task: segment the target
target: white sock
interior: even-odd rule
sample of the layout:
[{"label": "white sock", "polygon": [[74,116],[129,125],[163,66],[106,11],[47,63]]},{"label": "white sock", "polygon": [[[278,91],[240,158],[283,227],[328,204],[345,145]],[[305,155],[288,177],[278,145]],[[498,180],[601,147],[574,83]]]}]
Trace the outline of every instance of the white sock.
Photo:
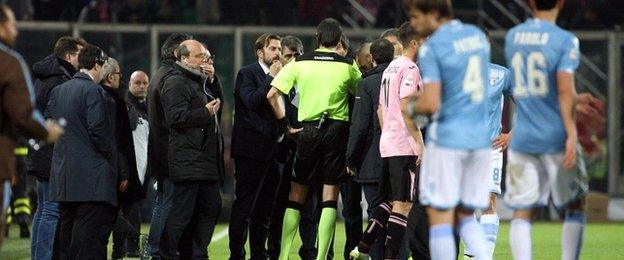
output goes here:
[{"label": "white sock", "polygon": [[497,214],[483,214],[480,219],[480,223],[484,231],[486,239],[486,246],[490,255],[494,256],[493,255],[495,249],[499,227],[499,218]]},{"label": "white sock", "polygon": [[580,212],[576,212],[567,214],[564,221],[562,232],[561,244],[562,248],[562,260],[575,260],[579,259],[580,250],[582,246],[584,226],[586,222],[586,218],[584,213]]},{"label": "white sock", "polygon": [[456,254],[455,241],[453,233],[453,227],[449,224],[438,224],[430,227],[429,242],[431,258],[433,260],[456,260]]},{"label": "white sock", "polygon": [[[474,258],[474,254],[470,251],[470,249],[466,244],[464,241],[460,241],[462,242],[464,246],[463,249],[464,259],[470,259]],[[480,210],[478,210],[473,214],[476,220],[478,221],[480,216]]]},{"label": "white sock", "polygon": [[512,254],[514,260],[528,260],[532,259],[532,255],[531,234],[531,223],[523,219],[518,219],[511,220],[510,235],[510,243]]},{"label": "white sock", "polygon": [[469,248],[471,253],[474,255],[475,259],[483,260],[491,259],[491,255],[487,249],[484,232],[481,226],[474,217],[470,216],[471,217],[466,217],[460,220],[459,225],[459,232],[460,236],[467,248]]}]

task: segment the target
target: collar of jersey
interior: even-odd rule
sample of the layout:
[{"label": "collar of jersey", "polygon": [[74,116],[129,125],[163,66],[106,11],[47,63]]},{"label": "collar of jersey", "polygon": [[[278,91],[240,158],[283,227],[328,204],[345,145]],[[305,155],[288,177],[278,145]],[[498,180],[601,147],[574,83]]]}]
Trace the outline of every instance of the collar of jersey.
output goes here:
[{"label": "collar of jersey", "polygon": [[331,49],[327,48],[319,48],[314,51],[319,52],[328,52],[335,53],[335,51]]}]

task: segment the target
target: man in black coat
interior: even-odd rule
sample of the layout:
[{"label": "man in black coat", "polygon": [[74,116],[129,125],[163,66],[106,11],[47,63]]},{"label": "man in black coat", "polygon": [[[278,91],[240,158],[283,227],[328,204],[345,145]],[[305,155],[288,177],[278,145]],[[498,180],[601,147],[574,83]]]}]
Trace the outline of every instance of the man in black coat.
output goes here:
[{"label": "man in black coat", "polygon": [[115,123],[106,107],[105,92],[97,83],[101,80],[102,68],[107,58],[101,49],[92,45],[86,45],[78,56],[80,72],[74,75],[73,79],[53,89],[50,98],[46,115],[55,119],[64,118],[67,122],[66,133],[55,145],[52,159],[50,185],[50,200],[60,202],[61,224],[59,236],[59,259],[106,259],[106,245],[116,217],[118,201],[118,190],[125,186],[119,179],[117,150],[115,139]]},{"label": "man in black coat", "polygon": [[117,61],[113,58],[109,58],[103,67],[101,86],[105,93],[104,97],[106,104],[106,109],[115,127],[115,142],[117,150],[116,155],[118,163],[117,167],[122,183],[119,195],[119,213],[113,229],[113,246],[112,259],[120,259],[126,256],[126,237],[128,237],[128,251],[137,254],[140,227],[140,223],[128,221],[128,217],[135,215],[137,210],[135,205],[145,197],[145,191],[138,175],[134,147],[135,149],[130,122],[130,113],[136,114],[136,111],[128,109],[126,103],[119,90],[121,77],[120,67]]},{"label": "man in black coat", "polygon": [[232,137],[232,151],[231,156],[234,160],[236,185],[235,194],[229,226],[230,256],[231,260],[245,259],[245,243],[249,232],[251,259],[268,259],[269,255],[266,246],[266,242],[268,238],[268,226],[278,187],[280,177],[276,167],[275,151],[277,147],[278,131],[279,127],[266,97],[271,81],[281,68],[281,63],[280,59],[281,49],[280,37],[272,34],[263,34],[255,41],[255,50],[258,61],[244,67],[238,72],[234,91],[235,113]]},{"label": "man in black coat", "polygon": [[[374,61],[374,67],[362,75],[362,80],[359,84],[358,92],[355,100],[346,155],[346,162],[347,170],[353,174],[357,174],[355,180],[362,185],[369,207],[367,210],[369,217],[377,206],[382,202],[382,198],[379,193],[379,180],[382,169],[382,163],[379,148],[379,143],[381,132],[376,111],[378,106],[381,81],[383,72],[387,68],[389,63],[393,60],[394,50],[392,43],[384,39],[378,39],[371,44],[370,51]],[[378,240],[371,246],[370,257],[373,259],[382,259],[384,256],[383,248],[384,250],[383,238],[386,236],[380,232]]]},{"label": "man in black coat", "polygon": [[[161,97],[161,92],[165,78],[176,62],[175,51],[180,43],[191,38],[190,35],[174,33],[167,38],[161,48],[161,65],[153,76],[148,88],[147,102],[149,127],[147,173],[158,182],[156,197],[154,201],[150,225],[149,239],[150,256],[157,259],[160,255],[160,239],[170,207],[173,191],[173,185],[169,179],[168,141],[169,135],[169,129],[165,122],[165,117]],[[190,250],[185,250],[180,247],[180,253],[184,255],[190,255]]]},{"label": "man in black coat", "polygon": [[[149,129],[146,99],[149,81],[147,74],[142,71],[136,71],[131,74],[128,89],[125,100],[121,97],[118,89],[108,92],[113,94],[118,108],[118,118],[123,121],[124,128],[120,129],[126,144],[131,142],[132,146],[127,147],[128,159],[128,163],[132,173],[138,174],[128,180],[135,180],[129,184],[131,188],[123,194],[125,198],[120,201],[121,210],[115,225],[113,232],[113,250],[112,259],[119,259],[125,257],[140,257],[139,246],[142,205],[144,200],[148,181],[146,177],[147,155],[147,144]],[[106,75],[115,72],[105,65],[104,73]],[[107,77],[105,76],[102,84],[105,85]],[[110,82],[114,81],[111,77]]]},{"label": "man in black coat", "polygon": [[221,207],[221,200],[219,188],[223,173],[222,140],[217,114],[220,108],[220,100],[214,97],[210,89],[219,86],[219,81],[214,75],[213,61],[210,53],[199,41],[188,40],[181,43],[177,50],[179,59],[171,70],[163,85],[162,92],[162,101],[166,123],[170,128],[168,153],[170,179],[174,187],[172,200],[160,245],[161,259],[177,259],[177,248],[184,230],[188,227],[192,234],[192,240],[182,243],[192,243],[193,259],[207,259],[207,247],[211,239]]},{"label": "man in black coat", "polygon": [[[28,173],[36,177],[37,181],[38,207],[32,222],[33,232],[31,244],[31,256],[36,259],[51,259],[53,251],[53,244],[57,225],[59,218],[59,204],[49,200],[49,189],[50,167],[53,150],[53,144],[44,145],[38,150],[33,150],[29,151],[28,162]],[[78,55],[86,43],[82,39],[66,36],[58,39],[54,46],[54,53],[33,65],[33,74],[36,79],[35,85],[37,109],[45,113],[50,93],[55,87],[71,79],[78,69]]]}]

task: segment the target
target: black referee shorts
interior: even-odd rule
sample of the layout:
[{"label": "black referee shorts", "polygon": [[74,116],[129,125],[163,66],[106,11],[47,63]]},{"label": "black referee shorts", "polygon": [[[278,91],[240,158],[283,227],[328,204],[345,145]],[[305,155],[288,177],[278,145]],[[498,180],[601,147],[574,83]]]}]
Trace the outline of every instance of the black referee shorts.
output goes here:
[{"label": "black referee shorts", "polygon": [[348,176],[345,170],[345,155],[348,138],[349,126],[348,122],[335,120],[328,120],[323,130],[317,129],[318,121],[306,122],[302,122],[303,129],[298,135],[298,140],[297,149],[294,166],[293,181],[305,185],[315,185],[322,184],[337,185],[342,183]]},{"label": "black referee shorts", "polygon": [[418,199],[417,193],[419,169],[416,165],[417,156],[398,156],[392,157],[382,158],[382,173],[379,184],[380,193],[384,200],[408,202],[412,202]]}]

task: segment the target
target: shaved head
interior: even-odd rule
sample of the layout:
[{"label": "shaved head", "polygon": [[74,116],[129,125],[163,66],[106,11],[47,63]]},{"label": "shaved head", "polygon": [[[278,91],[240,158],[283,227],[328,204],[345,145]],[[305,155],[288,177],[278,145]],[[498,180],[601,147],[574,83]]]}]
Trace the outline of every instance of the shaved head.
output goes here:
[{"label": "shaved head", "polygon": [[138,70],[140,71],[134,71],[131,75],[130,80],[132,80],[136,78],[145,79],[147,81],[149,77],[148,76],[145,72]]},{"label": "shaved head", "polygon": [[147,95],[148,88],[149,82],[149,78],[148,76],[145,72],[141,71],[134,71],[131,75],[130,79],[129,88],[130,93],[135,97],[139,99],[145,99]]}]

